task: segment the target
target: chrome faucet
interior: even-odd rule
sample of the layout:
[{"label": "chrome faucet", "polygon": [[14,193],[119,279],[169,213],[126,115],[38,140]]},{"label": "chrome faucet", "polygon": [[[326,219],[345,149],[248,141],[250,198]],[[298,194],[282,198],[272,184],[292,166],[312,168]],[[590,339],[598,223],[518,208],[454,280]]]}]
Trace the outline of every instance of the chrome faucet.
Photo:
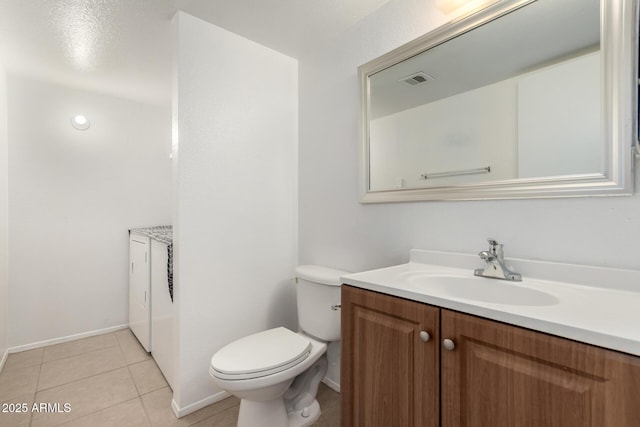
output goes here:
[{"label": "chrome faucet", "polygon": [[504,264],[503,245],[498,243],[495,239],[490,238],[488,239],[489,246],[489,250],[480,252],[479,255],[481,259],[485,261],[485,267],[483,268],[475,269],[474,275],[484,277],[494,278],[513,281],[521,281],[522,277],[521,274],[513,272]]}]

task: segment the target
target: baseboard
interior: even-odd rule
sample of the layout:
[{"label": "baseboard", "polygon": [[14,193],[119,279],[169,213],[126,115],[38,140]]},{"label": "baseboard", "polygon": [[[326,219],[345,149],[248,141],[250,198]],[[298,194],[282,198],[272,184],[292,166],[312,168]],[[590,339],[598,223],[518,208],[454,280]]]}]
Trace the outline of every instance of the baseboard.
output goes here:
[{"label": "baseboard", "polygon": [[8,349],[8,353],[15,353],[29,350],[48,346],[90,337],[128,328],[128,324],[122,325],[81,333],[33,343],[12,347]]},{"label": "baseboard", "polygon": [[326,377],[321,381],[325,384],[330,388],[335,391],[339,393],[340,393],[340,384],[332,380],[327,377]]},{"label": "baseboard", "polygon": [[0,358],[0,373],[1,373],[7,360],[9,352],[8,348],[7,350],[4,351],[4,355],[3,353],[1,360]]},{"label": "baseboard", "polygon": [[173,411],[177,418],[181,418],[194,412],[205,407],[223,400],[231,396],[231,394],[224,391],[222,391],[217,393],[199,401],[182,408],[181,409],[173,398],[171,402],[171,407]]}]

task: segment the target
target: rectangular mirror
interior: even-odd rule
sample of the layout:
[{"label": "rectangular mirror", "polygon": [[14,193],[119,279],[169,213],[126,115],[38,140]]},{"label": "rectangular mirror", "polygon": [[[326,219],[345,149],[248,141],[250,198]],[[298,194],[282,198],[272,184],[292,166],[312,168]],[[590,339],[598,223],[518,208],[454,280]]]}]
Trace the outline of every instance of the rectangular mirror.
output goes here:
[{"label": "rectangular mirror", "polygon": [[633,152],[637,134],[638,56],[638,21],[637,0],[508,0],[498,2],[441,27],[359,68],[361,91],[361,203],[375,202],[623,195],[632,194]]}]

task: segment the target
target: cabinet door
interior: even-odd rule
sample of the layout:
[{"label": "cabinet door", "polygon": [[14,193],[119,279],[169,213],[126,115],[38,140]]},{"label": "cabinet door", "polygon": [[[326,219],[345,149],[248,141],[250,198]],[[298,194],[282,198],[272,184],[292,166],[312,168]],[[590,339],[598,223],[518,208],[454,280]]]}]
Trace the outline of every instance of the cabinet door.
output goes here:
[{"label": "cabinet door", "polygon": [[450,351],[443,347],[441,357],[442,427],[472,426],[513,427],[627,427],[640,426],[640,364],[635,357],[516,327],[449,311],[443,309],[441,317],[442,339],[452,339],[456,347]]},{"label": "cabinet door", "polygon": [[150,320],[150,288],[149,245],[149,238],[132,234],[130,238],[130,246],[129,285],[129,324],[130,328],[147,352],[151,350]]},{"label": "cabinet door", "polygon": [[[439,348],[439,309],[434,307],[347,286],[342,286],[342,362],[341,369],[342,427],[434,427],[439,425],[439,377],[438,370]],[[429,341],[422,341],[427,337],[421,331],[430,333]]]}]

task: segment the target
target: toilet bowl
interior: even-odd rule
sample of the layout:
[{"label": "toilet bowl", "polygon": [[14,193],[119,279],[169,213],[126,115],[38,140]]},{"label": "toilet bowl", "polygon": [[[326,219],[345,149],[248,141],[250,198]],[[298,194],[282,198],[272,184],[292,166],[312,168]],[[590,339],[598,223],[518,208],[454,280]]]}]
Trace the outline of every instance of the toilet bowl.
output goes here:
[{"label": "toilet bowl", "polygon": [[312,425],[320,415],[320,406],[315,398],[319,384],[326,374],[328,365],[326,353],[328,343],[340,339],[339,325],[340,279],[347,272],[316,266],[301,266],[296,269],[298,312],[301,331],[295,332],[283,327],[274,328],[241,338],[218,350],[212,357],[209,372],[217,386],[241,399],[237,427],[300,427]]},{"label": "toilet bowl", "polygon": [[[242,399],[238,426],[301,426],[310,425],[320,415],[319,406],[315,412],[311,406],[315,398],[304,406],[287,408],[287,400],[285,394],[297,376],[306,372],[314,365],[324,365],[324,369],[318,370],[317,386],[326,373],[326,344],[300,333],[295,333],[285,328],[276,328],[243,338],[241,343],[237,341],[223,348],[211,360],[210,374],[219,387]],[[283,357],[277,365],[259,362],[261,358],[275,360],[274,356],[265,354],[274,351]],[[291,342],[292,335],[308,345],[303,352]],[[234,354],[251,355],[243,360],[226,358]],[[252,353],[245,352],[253,343]],[[303,415],[304,407],[309,407]],[[296,418],[300,418],[298,423],[294,422]],[[254,369],[246,369],[250,365]],[[249,357],[255,360],[248,361]]]}]

